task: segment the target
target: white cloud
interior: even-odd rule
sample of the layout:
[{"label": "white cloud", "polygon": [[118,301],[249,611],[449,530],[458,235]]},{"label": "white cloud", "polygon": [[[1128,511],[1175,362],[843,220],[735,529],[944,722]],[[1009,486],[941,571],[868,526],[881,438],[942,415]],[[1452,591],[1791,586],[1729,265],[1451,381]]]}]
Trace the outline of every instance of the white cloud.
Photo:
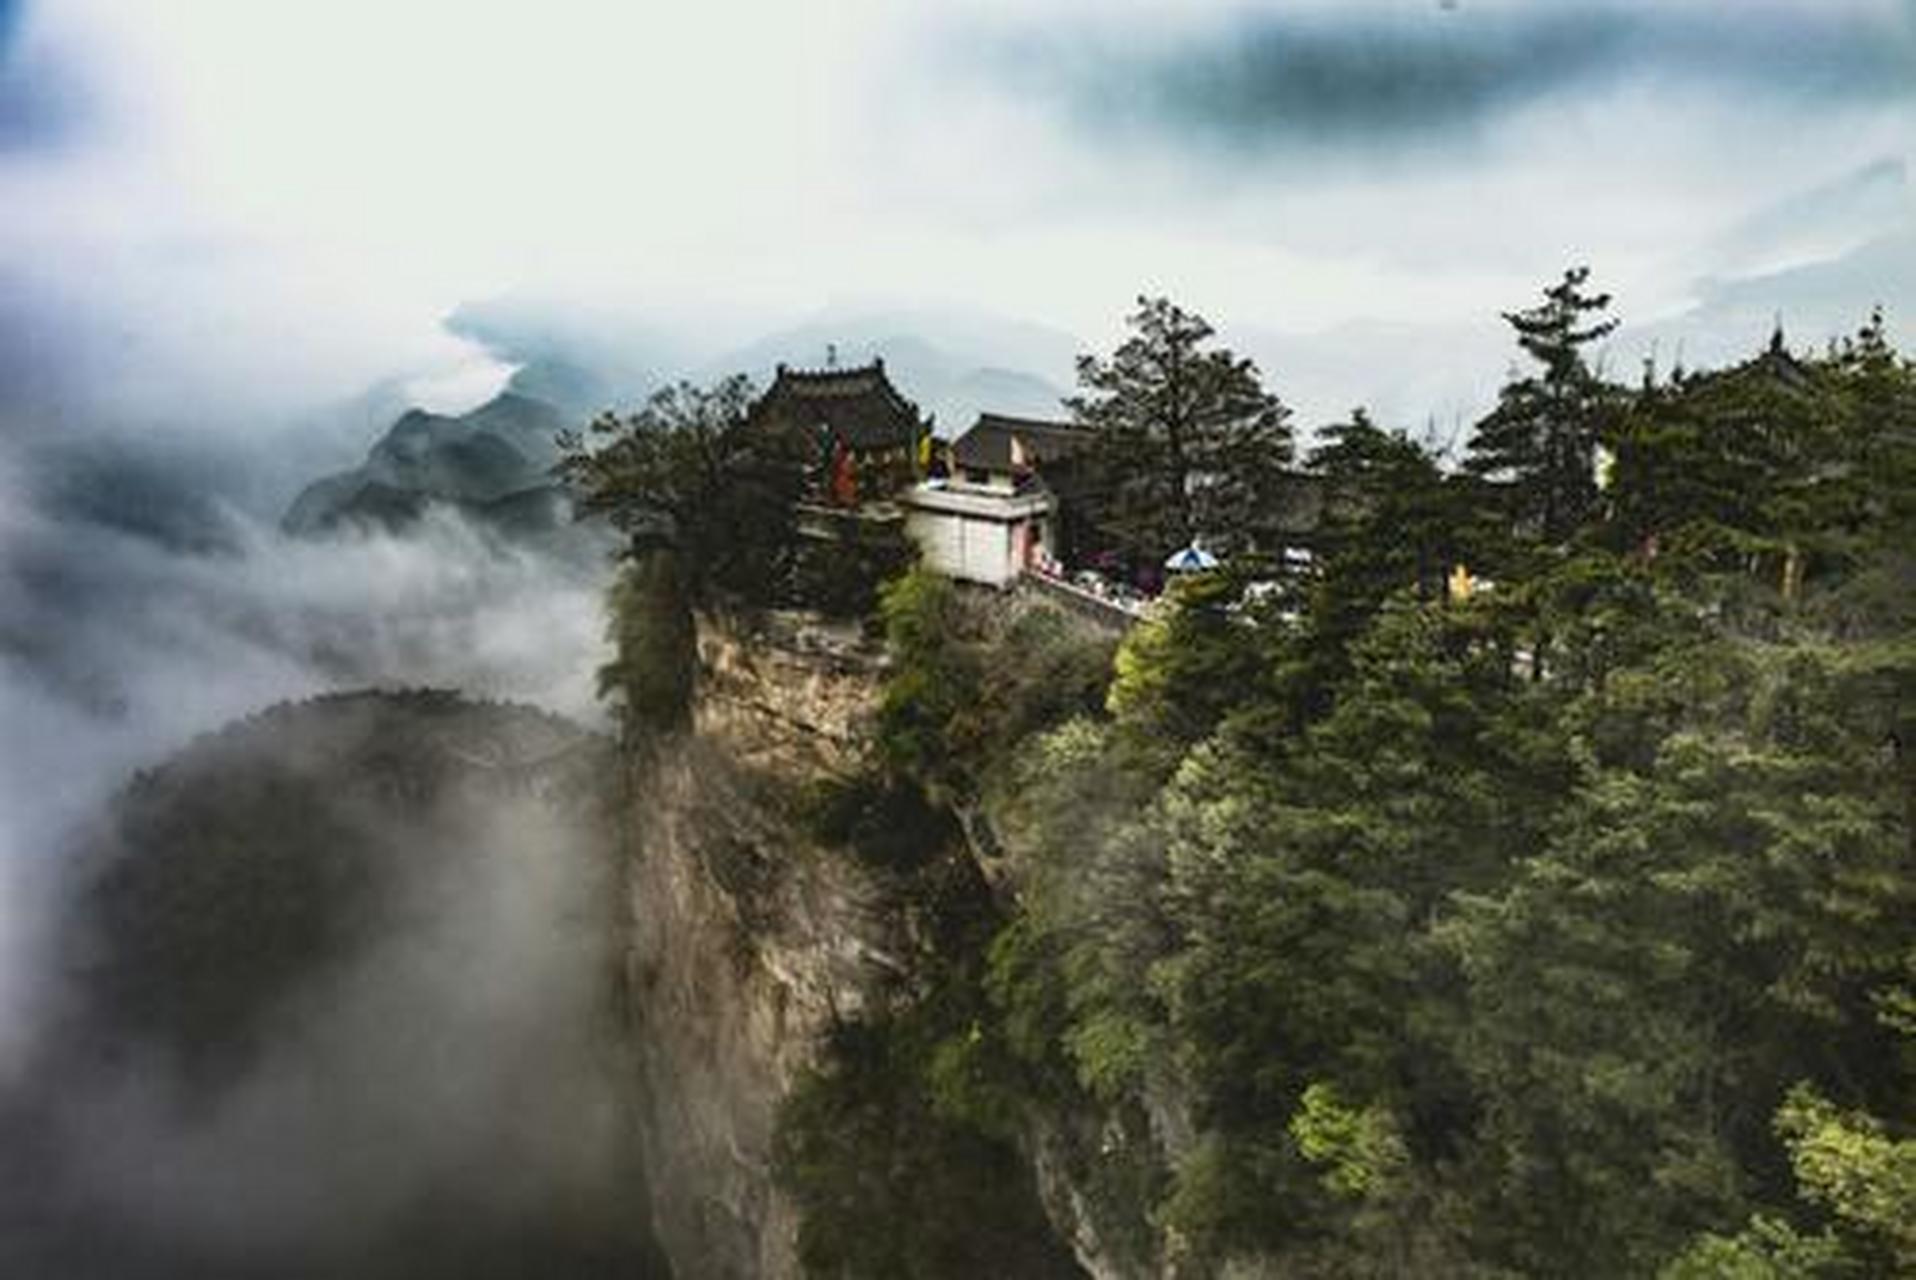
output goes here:
[{"label": "white cloud", "polygon": [[[340,347],[356,356],[325,365],[334,386],[385,350],[406,355],[390,367],[445,367],[421,334],[458,301],[520,287],[686,318],[720,303],[770,316],[859,295],[978,304],[1102,336],[1139,289],[1172,289],[1222,319],[1299,332],[1360,320],[1460,322],[1514,304],[1571,259],[1590,259],[1636,316],[1679,310],[1716,237],[1758,208],[1880,157],[1911,155],[1908,110],[1869,102],[1809,108],[1659,76],[1542,96],[1464,138],[1410,154],[1221,155],[1198,142],[1090,139],[1041,103],[961,69],[963,38],[992,23],[1039,21],[1147,50],[1254,10],[1313,11],[1326,23],[1348,17],[1351,6],[1218,3],[1176,14],[1141,5],[916,5],[857,0],[832,5],[543,3],[238,0],[67,0],[27,11],[35,39],[84,50],[112,116],[92,150],[0,167],[0,196],[15,213],[0,234],[0,254],[150,277],[155,329],[191,329],[192,346],[266,326],[257,383],[272,387]],[[1824,22],[1892,23],[1901,10],[1884,0],[1854,0]],[[1358,15],[1428,20],[1422,1],[1359,6]],[[1465,15],[1520,10],[1472,0]],[[1594,12],[1643,9],[1611,0]]]}]

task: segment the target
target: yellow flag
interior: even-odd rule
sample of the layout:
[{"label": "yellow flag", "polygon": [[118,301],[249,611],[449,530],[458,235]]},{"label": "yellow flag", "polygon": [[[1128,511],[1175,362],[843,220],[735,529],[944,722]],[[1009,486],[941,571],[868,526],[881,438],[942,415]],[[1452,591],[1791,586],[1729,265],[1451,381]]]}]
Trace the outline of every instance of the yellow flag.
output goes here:
[{"label": "yellow flag", "polygon": [[929,472],[932,459],[933,443],[933,435],[927,430],[921,436],[918,444],[917,455],[917,471],[921,477]]}]

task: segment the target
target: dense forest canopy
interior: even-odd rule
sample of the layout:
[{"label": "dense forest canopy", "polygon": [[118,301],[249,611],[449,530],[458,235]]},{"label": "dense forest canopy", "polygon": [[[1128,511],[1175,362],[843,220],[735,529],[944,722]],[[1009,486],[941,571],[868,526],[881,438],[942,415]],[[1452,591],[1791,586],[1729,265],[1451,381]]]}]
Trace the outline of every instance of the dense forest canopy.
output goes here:
[{"label": "dense forest canopy", "polygon": [[[1888,345],[1880,315],[1822,354],[1793,353],[1782,338],[1738,367],[1612,383],[1585,353],[1614,323],[1580,268],[1508,319],[1526,359],[1457,464],[1361,413],[1321,433],[1303,465],[1329,488],[1312,565],[1268,590],[1269,559],[1246,554],[1175,586],[1105,668],[1102,651],[976,621],[960,589],[919,572],[892,587],[882,608],[894,658],[881,720],[883,768],[937,800],[986,817],[998,904],[991,925],[850,1057],[826,1065],[790,1110],[790,1184],[806,1212],[806,1255],[826,1274],[939,1273],[909,1249],[910,1226],[878,1231],[848,1225],[937,1219],[963,1169],[994,1179],[992,1152],[1045,1133],[1075,1155],[1099,1237],[1132,1269],[1208,1275],[1229,1260],[1282,1275],[1860,1276],[1916,1269],[1916,512],[1916,368]],[[1142,430],[1118,406],[1153,404],[1133,344],[1085,368],[1088,414],[1130,440]],[[926,1143],[959,1163],[932,1181],[851,1178]],[[929,1097],[931,1106],[875,1132],[857,1100],[885,1072],[896,1097]],[[1276,401],[1244,390],[1230,418],[1278,448]],[[1168,304],[1141,312],[1141,339],[1164,327],[1207,338],[1209,328]],[[1176,485],[1160,500],[1158,545],[1195,531]],[[1255,502],[1236,526],[1212,529],[1220,546],[1259,549]],[[1138,485],[1115,508],[1121,530],[1142,530]],[[1002,1274],[1039,1274],[1007,1248]],[[1225,354],[1219,378],[1250,374]]]}]

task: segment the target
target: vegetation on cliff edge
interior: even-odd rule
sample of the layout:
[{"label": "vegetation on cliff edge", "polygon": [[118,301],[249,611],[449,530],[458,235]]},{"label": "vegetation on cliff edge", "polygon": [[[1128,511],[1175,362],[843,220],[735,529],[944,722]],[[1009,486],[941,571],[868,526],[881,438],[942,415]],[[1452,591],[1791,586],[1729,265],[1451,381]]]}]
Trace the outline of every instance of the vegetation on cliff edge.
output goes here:
[{"label": "vegetation on cliff edge", "polygon": [[[1326,437],[1310,464],[1331,488],[1315,567],[1274,593],[1227,568],[1186,583],[1124,643],[1104,688],[1043,645],[983,642],[949,586],[909,577],[886,598],[893,659],[880,725],[885,760],[943,802],[982,809],[999,846],[999,926],[930,982],[925,1009],[967,992],[933,1048],[900,1054],[891,1025],[845,1063],[883,1063],[886,1094],[1022,1146],[1089,1120],[1095,1141],[1076,1147],[1094,1228],[1140,1274],[1172,1260],[1197,1275],[1237,1258],[1289,1275],[1872,1276],[1909,1268],[1916,987],[1916,763],[1916,370],[1889,348],[1879,319],[1824,356],[1773,346],[1736,368],[1615,386],[1583,360],[1608,304],[1576,271],[1511,322],[1538,372],[1519,374],[1455,471],[1416,441],[1357,418]],[[926,1131],[857,1125],[858,1097],[826,1091],[794,1104],[795,1144],[858,1133],[864,1158],[813,1166],[799,1187],[810,1230],[901,1202],[852,1172],[884,1167]],[[840,1252],[825,1273],[874,1275]]]}]

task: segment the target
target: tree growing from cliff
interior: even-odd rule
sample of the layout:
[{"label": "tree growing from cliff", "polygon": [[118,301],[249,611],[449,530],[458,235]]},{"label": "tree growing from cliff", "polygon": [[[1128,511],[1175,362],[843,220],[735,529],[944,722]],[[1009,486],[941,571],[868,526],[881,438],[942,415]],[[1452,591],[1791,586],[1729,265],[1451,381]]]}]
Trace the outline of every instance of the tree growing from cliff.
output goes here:
[{"label": "tree growing from cliff", "polygon": [[557,471],[575,495],[582,514],[602,514],[629,539],[628,554],[636,557],[668,551],[677,559],[688,591],[699,602],[724,593],[759,603],[773,597],[788,575],[796,543],[794,510],[807,462],[798,443],[783,433],[754,431],[746,419],[754,389],[746,375],[732,375],[706,389],[685,381],[658,391],[635,415],[602,414],[585,433],[563,433]]},{"label": "tree growing from cliff", "polygon": [[601,672],[602,689],[620,699],[628,733],[682,727],[689,715],[695,665],[693,608],[726,599],[761,605],[774,599],[790,578],[797,545],[794,510],[806,464],[790,435],[752,431],[746,415],[754,394],[749,379],[737,374],[704,389],[685,381],[658,391],[638,413],[623,418],[603,413],[585,433],[562,433],[556,472],[572,490],[582,515],[602,515],[627,538],[628,567],[610,602],[619,657]]},{"label": "tree growing from cliff", "polygon": [[1098,432],[1094,461],[1101,481],[1093,517],[1119,549],[1140,562],[1154,564],[1199,536],[1219,549],[1234,550],[1263,543],[1276,513],[1282,472],[1293,453],[1288,409],[1263,388],[1254,363],[1210,342],[1215,331],[1204,319],[1161,297],[1140,299],[1128,322],[1134,333],[1107,358],[1083,354],[1076,367],[1083,393],[1066,401],[1076,420]]}]

